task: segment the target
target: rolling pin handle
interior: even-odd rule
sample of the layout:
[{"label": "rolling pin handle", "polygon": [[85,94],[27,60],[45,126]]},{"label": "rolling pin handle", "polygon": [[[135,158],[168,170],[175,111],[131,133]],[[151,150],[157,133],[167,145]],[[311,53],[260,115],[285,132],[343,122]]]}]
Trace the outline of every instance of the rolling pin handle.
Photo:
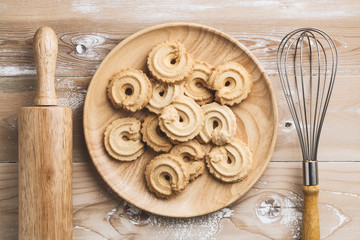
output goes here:
[{"label": "rolling pin handle", "polygon": [[33,49],[34,51],[35,63],[37,74],[37,93],[34,102],[35,106],[57,106],[58,102],[55,90],[54,81],[55,77],[56,61],[58,50],[58,42],[56,34],[52,28],[48,27],[40,27],[36,32],[34,36]]}]

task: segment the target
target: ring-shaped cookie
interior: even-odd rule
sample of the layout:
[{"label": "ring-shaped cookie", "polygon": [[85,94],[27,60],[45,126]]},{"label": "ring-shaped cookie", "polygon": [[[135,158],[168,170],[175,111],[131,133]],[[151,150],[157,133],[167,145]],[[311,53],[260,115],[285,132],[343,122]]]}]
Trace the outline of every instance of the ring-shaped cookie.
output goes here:
[{"label": "ring-shaped cookie", "polygon": [[184,162],[178,157],[171,154],[160,154],[150,161],[146,168],[145,175],[147,185],[150,191],[155,193],[157,197],[164,198],[169,198],[175,194],[179,193],[186,187],[189,182],[189,173],[186,167]]},{"label": "ring-shaped cookie", "polygon": [[145,107],[150,111],[159,114],[164,107],[170,104],[178,97],[182,94],[183,94],[183,86],[178,84],[175,85],[167,84],[159,82],[154,82],[153,84],[153,88],[152,95],[147,106]]},{"label": "ring-shaped cookie", "polygon": [[168,152],[172,148],[172,144],[166,135],[161,130],[159,126],[159,123],[158,116],[153,114],[149,114],[144,120],[141,131],[143,137],[143,141],[147,143],[147,145],[151,147],[153,149],[158,152]]},{"label": "ring-shaped cookie", "polygon": [[204,162],[199,160],[204,159],[205,153],[205,147],[196,140],[194,138],[193,140],[187,141],[174,146],[169,153],[173,155],[178,156],[186,163],[186,168],[187,166],[190,176],[190,181],[192,181],[204,173],[205,166]]},{"label": "ring-shaped cookie", "polygon": [[188,170],[190,178],[190,181],[192,181],[199,177],[201,175],[205,172],[205,165],[203,161],[191,161],[186,163],[187,165]]},{"label": "ring-shaped cookie", "polygon": [[247,176],[251,169],[252,163],[252,158],[250,150],[246,144],[239,140],[236,140],[223,146],[218,146],[213,148],[208,155],[206,160],[209,171],[214,177],[221,181],[226,182],[237,182],[243,179]]},{"label": "ring-shaped cookie", "polygon": [[213,69],[211,65],[204,62],[200,62],[198,61],[194,63],[194,65],[192,71],[189,75],[185,80],[184,87],[185,87],[184,92],[185,94],[193,99],[200,105],[202,105],[213,101],[214,97],[214,96],[211,90],[207,88],[208,81]]},{"label": "ring-shaped cookie", "polygon": [[177,98],[174,102],[163,109],[159,117],[159,124],[161,129],[167,136],[173,140],[183,142],[187,141],[194,138],[201,130],[203,123],[204,119],[202,111],[200,106],[192,99],[183,95],[182,97]]},{"label": "ring-shaped cookie", "polygon": [[148,68],[152,76],[158,80],[165,83],[176,83],[183,80],[190,72],[192,68],[193,63],[193,59],[191,56],[186,50],[184,45],[178,41],[166,41],[155,46],[151,51],[148,56],[147,62]]},{"label": "ring-shaped cookie", "polygon": [[250,77],[246,69],[240,64],[236,62],[227,62],[223,64],[218,66],[217,66],[210,76],[209,83],[209,87],[214,90],[216,90],[215,97],[216,101],[220,102],[223,106],[225,104],[231,106],[235,104],[239,103],[247,97],[251,89],[251,85]]},{"label": "ring-shaped cookie", "polygon": [[174,155],[179,156],[185,161],[194,160],[199,160],[204,158],[205,154],[205,150],[204,146],[194,139],[192,139],[192,140],[175,145],[171,150],[170,153]]},{"label": "ring-shaped cookie", "polygon": [[127,68],[114,75],[108,86],[108,97],[112,103],[115,108],[123,108],[129,111],[134,112],[143,108],[149,101],[151,97],[152,93],[152,88],[150,80],[148,78],[142,71],[133,69]]},{"label": "ring-shaped cookie", "polygon": [[141,156],[144,151],[144,145],[141,141],[141,137],[140,130],[141,122],[134,118],[122,118],[114,121],[107,127],[104,136],[104,142],[105,148],[109,155],[116,159],[120,161],[132,161],[136,159]]},{"label": "ring-shaped cookie", "polygon": [[207,143],[211,142],[217,145],[223,145],[230,142],[234,137],[236,133],[236,117],[232,110],[228,107],[219,104],[214,102],[215,103],[206,104],[201,107],[203,111],[204,117],[204,124],[202,129],[200,133],[199,132],[199,137],[203,142]]}]

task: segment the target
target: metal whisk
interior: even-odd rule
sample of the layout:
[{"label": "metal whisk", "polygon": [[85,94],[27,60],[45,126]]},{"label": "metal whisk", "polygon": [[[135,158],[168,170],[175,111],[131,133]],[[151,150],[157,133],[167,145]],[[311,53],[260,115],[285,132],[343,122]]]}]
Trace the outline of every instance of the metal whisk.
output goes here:
[{"label": "metal whisk", "polygon": [[303,160],[303,172],[304,182],[303,186],[304,200],[304,206],[302,239],[320,239],[319,231],[318,208],[317,198],[319,190],[318,183],[317,155],[320,135],[330,98],[333,88],[336,74],[338,59],[336,46],[334,42],[328,34],[316,28],[301,28],[288,33],[282,40],[278,48],[277,57],[277,65],[281,83],[297,132],[302,152]]}]

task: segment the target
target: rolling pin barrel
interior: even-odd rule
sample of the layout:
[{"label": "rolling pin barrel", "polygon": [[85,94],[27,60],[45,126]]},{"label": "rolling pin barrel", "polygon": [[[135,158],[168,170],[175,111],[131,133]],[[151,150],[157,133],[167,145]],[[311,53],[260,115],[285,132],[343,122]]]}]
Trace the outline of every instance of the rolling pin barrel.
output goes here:
[{"label": "rolling pin barrel", "polygon": [[72,108],[58,107],[54,84],[54,80],[57,49],[57,40],[56,35],[52,29],[47,27],[41,27],[34,36],[34,51],[36,68],[38,76],[38,88],[34,107],[25,107],[21,108],[18,121],[19,141],[19,240],[37,240],[41,239],[62,240],[72,239]]}]

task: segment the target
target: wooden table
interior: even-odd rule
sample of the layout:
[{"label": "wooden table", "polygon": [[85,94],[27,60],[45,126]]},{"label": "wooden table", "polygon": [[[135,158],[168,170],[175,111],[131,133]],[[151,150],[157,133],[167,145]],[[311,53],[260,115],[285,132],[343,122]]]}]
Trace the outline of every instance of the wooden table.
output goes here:
[{"label": "wooden table", "polygon": [[[302,203],[301,185],[302,181],[301,156],[295,129],[284,99],[277,74],[275,53],[279,42],[286,33],[298,27],[311,26],[323,29],[335,39],[339,53],[339,63],[337,79],[323,129],[319,151],[320,184],[321,188],[319,203],[322,239],[360,239],[360,51],[359,45],[360,29],[360,5],[356,0],[336,1],[217,1],[213,0],[123,1],[82,0],[48,1],[13,1],[0,2],[0,239],[17,239],[17,115],[20,107],[31,105],[36,86],[32,47],[32,37],[38,27],[48,25],[57,32],[59,40],[59,51],[56,75],[56,84],[60,105],[72,107],[74,112],[74,198],[74,239],[288,239],[299,238],[300,234]],[[231,206],[209,215],[188,219],[172,219],[145,213],[122,200],[103,182],[92,163],[85,146],[82,125],[83,104],[89,82],[100,62],[114,46],[130,35],[142,29],[156,24],[175,21],[194,22],[211,26],[227,33],[248,47],[264,67],[270,78],[276,93],[279,109],[279,134],[276,148],[268,168],[253,189]]]}]

